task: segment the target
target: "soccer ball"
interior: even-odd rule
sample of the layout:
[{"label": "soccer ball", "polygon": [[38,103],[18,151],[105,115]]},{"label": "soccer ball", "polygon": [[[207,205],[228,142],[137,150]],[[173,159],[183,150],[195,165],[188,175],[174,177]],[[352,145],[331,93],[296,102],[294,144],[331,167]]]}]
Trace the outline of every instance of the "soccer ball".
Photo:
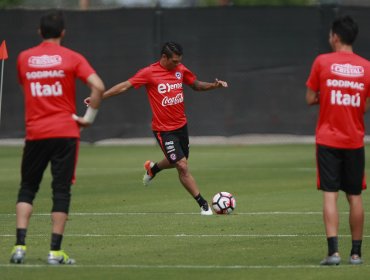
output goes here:
[{"label": "soccer ball", "polygon": [[215,194],[212,200],[212,206],[214,210],[217,214],[230,214],[235,209],[236,205],[236,201],[232,194],[227,192],[220,192],[216,194]]}]

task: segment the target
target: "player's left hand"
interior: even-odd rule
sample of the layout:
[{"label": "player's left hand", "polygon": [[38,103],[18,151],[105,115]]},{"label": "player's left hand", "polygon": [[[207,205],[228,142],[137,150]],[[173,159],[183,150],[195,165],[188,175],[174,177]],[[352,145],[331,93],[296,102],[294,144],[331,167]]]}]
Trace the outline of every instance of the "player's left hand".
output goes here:
[{"label": "player's left hand", "polygon": [[226,88],[227,86],[228,88],[228,85],[226,81],[223,81],[216,78],[215,81],[216,86],[217,88],[222,87]]}]

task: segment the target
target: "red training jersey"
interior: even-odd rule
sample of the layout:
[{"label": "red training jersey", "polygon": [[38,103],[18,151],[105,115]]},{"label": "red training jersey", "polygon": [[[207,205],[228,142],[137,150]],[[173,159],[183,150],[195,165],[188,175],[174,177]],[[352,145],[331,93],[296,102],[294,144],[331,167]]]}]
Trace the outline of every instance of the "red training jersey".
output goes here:
[{"label": "red training jersey", "polygon": [[319,92],[319,115],[316,130],[316,143],[322,145],[337,148],[354,149],[363,147],[365,130],[364,125],[364,118],[366,98],[370,97],[370,62],[367,60],[351,52],[334,52],[332,53],[319,55],[315,60],[312,67],[310,75],[306,83],[307,87],[316,92]]},{"label": "red training jersey", "polygon": [[23,88],[25,100],[26,140],[33,140],[49,138],[62,138],[67,137],[76,138],[80,138],[80,130],[76,122],[72,118],[72,114],[76,113],[75,96],[75,79],[78,78],[86,83],[87,78],[96,71],[94,70],[83,56],[78,53],[52,42],[42,42],[41,44],[20,53],[17,61],[18,79]]},{"label": "red training jersey", "polygon": [[184,105],[183,83],[191,86],[196,81],[196,76],[182,64],[177,65],[173,70],[168,70],[161,66],[159,62],[156,62],[138,71],[134,76],[129,79],[130,83],[136,88],[145,85],[153,115],[152,120],[152,130],[157,131],[168,131],[175,130],[184,126],[187,122]]}]

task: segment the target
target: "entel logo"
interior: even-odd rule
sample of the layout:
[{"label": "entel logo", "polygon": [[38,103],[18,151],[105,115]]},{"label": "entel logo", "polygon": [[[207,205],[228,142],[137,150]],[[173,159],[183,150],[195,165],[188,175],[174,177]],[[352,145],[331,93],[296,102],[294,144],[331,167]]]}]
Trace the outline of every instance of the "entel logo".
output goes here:
[{"label": "entel logo", "polygon": [[158,88],[158,93],[163,94],[168,93],[172,90],[177,89],[182,89],[182,83],[168,84],[170,83],[163,84],[165,83],[160,83],[162,84],[158,84],[157,90]]},{"label": "entel logo", "polygon": [[364,76],[364,69],[362,66],[358,66],[349,64],[332,64],[331,67],[331,71],[332,73],[340,76],[349,77],[360,77]]},{"label": "entel logo", "polygon": [[41,56],[33,56],[29,57],[28,61],[28,65],[31,67],[38,68],[44,68],[53,67],[61,64],[62,62],[62,57],[59,55],[43,55]]}]

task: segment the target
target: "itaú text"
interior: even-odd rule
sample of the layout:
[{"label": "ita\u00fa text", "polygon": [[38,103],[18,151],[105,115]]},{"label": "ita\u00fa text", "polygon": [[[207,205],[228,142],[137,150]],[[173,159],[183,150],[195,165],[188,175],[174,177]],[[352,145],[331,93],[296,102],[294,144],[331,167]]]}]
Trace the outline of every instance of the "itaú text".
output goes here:
[{"label": "ita\u00fa text", "polygon": [[352,95],[345,93],[343,93],[339,90],[332,90],[331,93],[331,104],[336,105],[345,106],[360,107],[361,103],[361,100],[359,92],[354,95]]},{"label": "ita\u00fa text", "polygon": [[41,84],[38,82],[33,82],[30,84],[31,92],[32,96],[36,97],[37,95],[38,97],[45,96],[60,96],[63,94],[62,87],[61,83],[59,82],[49,85],[50,84]]}]

